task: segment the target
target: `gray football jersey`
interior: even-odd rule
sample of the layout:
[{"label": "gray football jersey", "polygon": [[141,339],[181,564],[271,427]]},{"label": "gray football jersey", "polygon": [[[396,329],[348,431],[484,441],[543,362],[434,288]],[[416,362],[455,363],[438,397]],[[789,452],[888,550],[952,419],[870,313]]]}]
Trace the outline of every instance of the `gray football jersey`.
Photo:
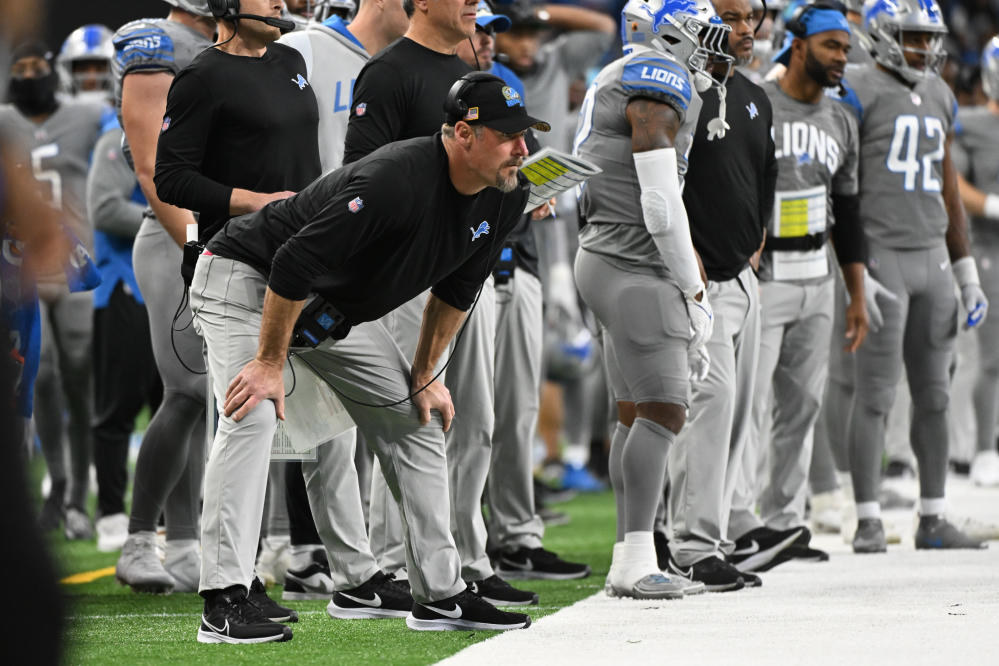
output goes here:
[{"label": "gray football jersey", "polygon": [[[955,165],[970,182],[983,192],[990,194],[999,194],[999,117],[984,106],[960,108],[955,126],[955,140],[952,145],[952,149]],[[995,222],[973,217],[972,222],[973,237],[975,241],[985,241],[993,245],[999,243],[999,226]]]},{"label": "gray football jersey", "polygon": [[668,276],[668,271],[645,225],[640,200],[640,189],[633,159],[631,129],[626,113],[627,104],[634,98],[649,98],[669,104],[679,113],[682,123],[675,140],[681,184],[687,167],[687,160],[702,101],[693,86],[688,70],[672,57],[646,49],[641,49],[610,63],[598,75],[586,94],[577,122],[574,153],[598,165],[603,171],[586,182],[581,191],[580,209],[588,224],[580,231],[580,246],[602,255],[623,269]]},{"label": "gray football jersey", "polygon": [[[114,101],[119,123],[124,127],[121,116],[122,87],[125,75],[136,72],[167,72],[175,76],[201,52],[214,42],[192,28],[165,18],[136,20],[122,26],[111,38],[115,49],[115,56],[112,61],[112,69],[114,84]],[[131,156],[126,139],[123,143],[126,158],[131,166]]]},{"label": "gray football jersey", "polygon": [[[797,237],[828,231],[834,222],[832,214],[832,194],[853,195],[858,192],[858,131],[856,121],[846,106],[824,95],[817,104],[804,103],[788,96],[775,81],[766,81],[761,86],[769,97],[773,111],[772,130],[778,167],[774,211],[769,224],[768,237]],[[798,262],[803,267],[809,260],[814,266],[819,258],[825,263],[823,279],[831,277],[827,243],[817,252],[796,252],[764,253],[760,267],[760,278],[765,279],[788,279],[796,281],[808,278],[793,277],[794,271],[789,262]],[[775,262],[782,264],[775,275]],[[780,268],[791,268],[781,275]]]},{"label": "gray football jersey", "polygon": [[942,164],[947,136],[952,131],[956,114],[956,101],[950,89],[938,75],[930,74],[911,89],[890,74],[871,65],[848,68],[846,76],[849,92],[846,101],[854,107],[859,121],[860,141],[860,212],[867,236],[880,245],[898,249],[929,248],[943,240],[948,222],[942,195]]},{"label": "gray football jersey", "polygon": [[40,125],[25,118],[13,105],[0,105],[0,132],[13,143],[17,163],[30,170],[40,184],[43,196],[55,207],[63,211],[68,225],[89,250],[93,250],[93,232],[88,220],[86,205],[86,184],[91,155],[100,133],[103,114],[110,111],[101,105],[65,99],[53,114]]}]

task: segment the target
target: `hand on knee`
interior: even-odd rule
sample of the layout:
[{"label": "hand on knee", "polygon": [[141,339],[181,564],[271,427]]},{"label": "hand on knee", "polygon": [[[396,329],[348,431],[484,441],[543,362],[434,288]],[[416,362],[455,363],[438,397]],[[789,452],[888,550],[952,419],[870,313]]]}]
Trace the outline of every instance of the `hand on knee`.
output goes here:
[{"label": "hand on knee", "polygon": [[647,419],[656,423],[669,430],[674,434],[678,434],[684,425],[686,416],[686,410],[683,406],[671,403],[647,402],[645,403],[639,403],[636,407],[636,413],[637,417]]}]

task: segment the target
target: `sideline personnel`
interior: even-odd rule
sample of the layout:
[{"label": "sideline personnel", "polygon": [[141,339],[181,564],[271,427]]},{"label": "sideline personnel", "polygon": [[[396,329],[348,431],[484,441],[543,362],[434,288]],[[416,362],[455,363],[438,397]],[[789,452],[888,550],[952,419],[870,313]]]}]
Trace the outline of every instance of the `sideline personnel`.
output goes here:
[{"label": "sideline personnel", "polygon": [[[197,265],[191,290],[195,324],[206,340],[216,397],[223,410],[206,475],[205,510],[226,538],[208,546],[220,554],[201,582],[209,601],[198,637],[203,642],[255,642],[288,640],[290,630],[251,613],[238,591],[252,572],[271,439],[284,410],[285,390],[282,373],[292,329],[311,291],[343,315],[337,342],[324,341],[315,352],[306,351],[300,356],[345,398],[346,407],[376,453],[407,530],[407,560],[414,603],[406,624],[415,630],[524,628],[530,624],[529,616],[499,611],[466,589],[444,507],[449,500],[443,431],[450,427],[454,412],[449,393],[433,375],[435,364],[459,327],[526,204],[527,191],[516,170],[527,153],[522,134],[529,127],[547,131],[550,126],[527,115],[523,105],[507,106],[502,79],[477,73],[458,81],[448,95],[447,120],[441,134],[386,146],[363,159],[327,175],[296,196],[230,222],[210,243]],[[412,367],[378,318],[432,286]],[[442,419],[431,424],[430,410],[438,410]]]},{"label": "sideline personnel", "polygon": [[[290,47],[272,43],[293,24],[279,19],[282,3],[272,0],[209,0],[207,7],[216,20],[218,39],[214,47],[203,51],[172,81],[157,145],[155,178],[156,193],[164,202],[201,213],[198,222],[199,240],[208,241],[231,216],[256,211],[271,201],[284,198],[306,186],[321,174],[317,140],[318,110],[301,55]],[[220,553],[219,544],[229,537],[218,532],[221,519],[209,511],[206,503],[202,518],[202,563],[199,589],[206,589]],[[250,601],[272,621],[297,621],[296,612],[273,603],[266,595],[262,583],[252,575],[252,566],[241,584],[249,589]],[[251,519],[261,521],[262,507]]]}]

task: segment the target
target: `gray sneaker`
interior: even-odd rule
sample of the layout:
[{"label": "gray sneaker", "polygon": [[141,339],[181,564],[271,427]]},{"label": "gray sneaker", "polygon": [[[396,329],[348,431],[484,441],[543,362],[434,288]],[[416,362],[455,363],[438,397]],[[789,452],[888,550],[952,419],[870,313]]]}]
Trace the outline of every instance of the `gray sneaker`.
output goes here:
[{"label": "gray sneaker", "polygon": [[157,555],[155,533],[151,532],[138,532],[127,537],[116,567],[116,578],[120,584],[130,586],[133,591],[158,594],[168,594],[174,589],[176,582],[165,569]]},{"label": "gray sneaker", "polygon": [[635,583],[630,590],[623,590],[612,585],[610,587],[612,592],[608,596],[627,597],[638,599],[682,599],[685,595],[685,590],[692,582],[682,577],[667,576],[659,572],[647,575]]},{"label": "gray sneaker", "polygon": [[918,527],[915,536],[915,548],[920,549],[987,549],[988,544],[970,537],[956,527],[941,516],[935,515],[920,516]]},{"label": "gray sneaker", "polygon": [[855,553],[879,553],[886,552],[886,540],[884,528],[880,518],[866,518],[858,520],[857,528],[852,543],[853,549]]},{"label": "gray sneaker", "polygon": [[197,540],[166,540],[166,557],[163,563],[163,568],[175,583],[173,592],[188,593],[198,592],[201,570],[201,562]]},{"label": "gray sneaker", "polygon": [[66,509],[64,534],[67,540],[88,540],[93,539],[94,535],[93,526],[87,514],[76,507],[71,506]]}]

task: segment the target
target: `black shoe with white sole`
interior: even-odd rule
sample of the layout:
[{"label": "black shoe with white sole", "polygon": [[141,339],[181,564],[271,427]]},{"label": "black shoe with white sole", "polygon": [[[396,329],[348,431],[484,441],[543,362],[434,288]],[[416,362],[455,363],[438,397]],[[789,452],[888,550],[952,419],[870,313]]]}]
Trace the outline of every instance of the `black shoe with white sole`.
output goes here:
[{"label": "black shoe with white sole", "polygon": [[502,611],[496,608],[477,595],[467,590],[444,600],[430,603],[414,603],[411,612],[405,620],[410,629],[422,631],[447,631],[504,630],[521,629],[530,626],[531,620],[527,614]]},{"label": "black shoe with white sole", "polygon": [[742,574],[732,565],[716,556],[711,556],[684,568],[679,566],[671,557],[669,561],[669,567],[668,572],[678,574],[690,580],[704,583],[705,590],[713,592],[735,591],[743,588],[746,584]]},{"label": "black shoe with white sole", "polygon": [[261,612],[263,616],[272,622],[298,622],[298,615],[296,611],[282,606],[278,604],[267,595],[265,587],[259,577],[255,577],[251,585],[249,592],[246,599]]},{"label": "black shoe with white sole", "polygon": [[350,590],[335,592],[326,608],[329,616],[338,619],[370,619],[407,617],[413,606],[413,602],[408,585],[394,579],[394,575],[378,572],[362,585]]},{"label": "black shoe with white sole", "polygon": [[513,551],[501,553],[496,568],[496,574],[505,579],[564,580],[584,578],[590,575],[591,569],[587,564],[569,562],[561,559],[554,553],[543,548],[533,548],[521,547]]},{"label": "black shoe with white sole", "polygon": [[[734,550],[728,557],[728,561],[737,568],[740,572],[765,571],[776,565],[776,561],[781,552],[792,545],[802,533],[803,527],[796,527],[784,530],[776,530],[762,526],[743,535],[736,540]],[[779,561],[787,561],[784,557]]]},{"label": "black shoe with white sole", "polygon": [[514,587],[494,574],[487,578],[477,581],[468,582],[469,590],[491,604],[497,606],[511,606],[534,605],[538,604],[539,599],[536,593],[519,589]]},{"label": "black shoe with white sole", "polygon": [[199,643],[215,644],[220,643],[243,644],[290,641],[293,636],[291,628],[270,620],[261,613],[257,606],[250,602],[242,588],[237,587],[218,592],[206,600],[197,639]]},{"label": "black shoe with white sole", "polygon": [[290,569],[286,570],[282,600],[311,600],[328,599],[334,592],[329,565],[325,550],[319,549],[312,552],[310,564],[302,569],[294,570]]}]

